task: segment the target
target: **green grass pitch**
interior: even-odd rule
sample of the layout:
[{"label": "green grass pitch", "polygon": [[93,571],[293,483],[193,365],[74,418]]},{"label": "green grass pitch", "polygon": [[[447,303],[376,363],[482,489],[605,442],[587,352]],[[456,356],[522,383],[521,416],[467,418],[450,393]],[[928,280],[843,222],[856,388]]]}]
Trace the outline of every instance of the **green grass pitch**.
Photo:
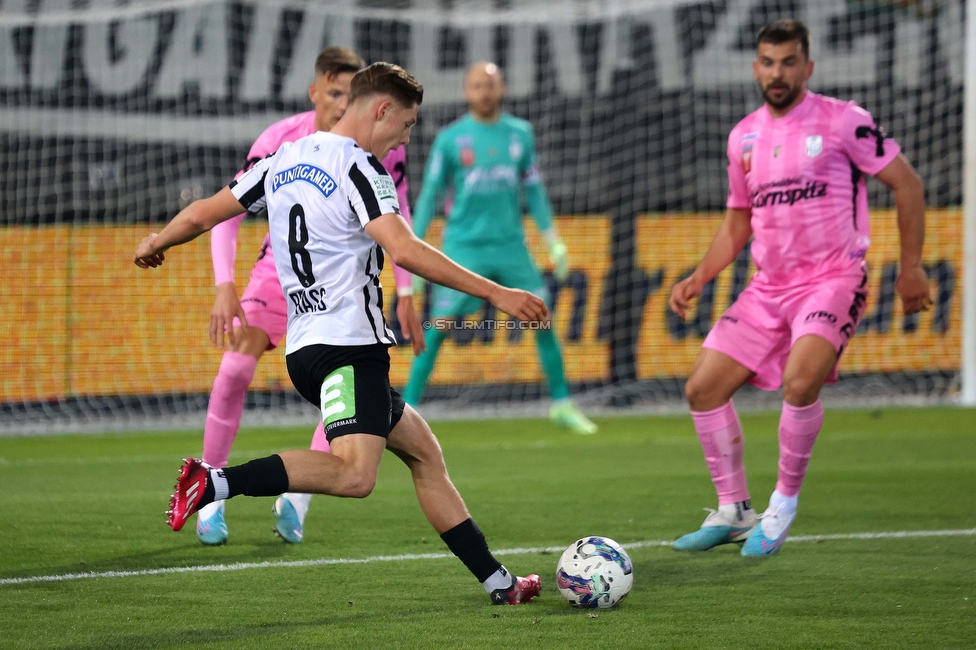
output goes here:
[{"label": "green grass pitch", "polygon": [[[408,471],[388,453],[372,496],[360,501],[318,496],[312,502],[303,545],[286,546],[272,535],[271,499],[237,498],[228,503],[229,544],[214,549],[200,546],[190,525],[178,535],[165,526],[163,514],[182,456],[200,453],[200,433],[186,432],[0,439],[0,485],[3,519],[0,529],[0,648],[178,648],[975,648],[976,639],[976,412],[951,408],[830,411],[813,457],[790,540],[774,558],[744,559],[731,545],[703,554],[679,554],[660,544],[634,547],[635,583],[629,598],[616,610],[581,611],[568,607],[554,587],[555,552],[520,552],[500,557],[512,571],[543,576],[543,597],[524,607],[492,607],[480,586],[454,557],[376,561],[377,556],[447,552],[416,506]],[[553,429],[548,422],[525,420],[434,423],[454,480],[494,550],[563,547],[585,534],[601,534],[625,544],[672,539],[699,526],[714,496],[690,417],[604,418],[599,436],[581,437]],[[777,414],[745,414],[746,460],[754,503],[761,510],[775,482]],[[232,463],[308,444],[312,425],[296,429],[247,429],[239,434]],[[953,530],[969,533],[921,537],[802,540],[814,535]],[[261,565],[215,571],[131,575],[142,570],[240,564]],[[17,578],[116,571],[122,576],[17,583]],[[375,559],[359,563],[290,563],[328,559]]]}]

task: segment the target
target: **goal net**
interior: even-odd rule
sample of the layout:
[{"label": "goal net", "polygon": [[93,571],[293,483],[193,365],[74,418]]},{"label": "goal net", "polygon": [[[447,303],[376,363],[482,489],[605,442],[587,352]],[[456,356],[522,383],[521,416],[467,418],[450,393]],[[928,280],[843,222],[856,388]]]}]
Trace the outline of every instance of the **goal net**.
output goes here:
[{"label": "goal net", "polygon": [[[729,130],[761,102],[751,71],[758,27],[780,17],[800,17],[812,31],[813,91],[858,101],[895,137],[924,180],[929,209],[925,259],[936,303],[920,317],[904,317],[894,289],[898,260],[898,234],[891,191],[871,179],[872,235],[867,315],[843,360],[836,398],[904,403],[945,399],[954,392],[961,361],[963,49],[963,0],[634,0],[519,1],[419,0],[304,2],[297,0],[0,0],[0,303],[0,431],[25,431],[200,424],[222,353],[209,345],[207,331],[214,287],[207,236],[168,255],[165,267],[146,273],[130,261],[137,243],[191,201],[211,194],[233,178],[253,140],[269,123],[312,108],[307,95],[316,55],[326,45],[350,45],[367,60],[401,63],[425,85],[425,100],[408,149],[411,198],[417,197],[433,136],[466,110],[461,94],[464,71],[473,61],[495,60],[507,74],[506,110],[532,123],[558,230],[568,246],[571,272],[567,282],[556,282],[535,225],[526,218],[527,242],[554,296],[554,324],[569,385],[583,406],[592,410],[680,408],[682,386],[705,334],[749,279],[752,264],[745,254],[709,285],[685,321],[666,310],[670,289],[703,255],[721,218],[727,191],[725,146]],[[456,328],[441,349],[423,407],[431,415],[542,413],[549,393],[531,330]],[[281,350],[264,355],[248,395],[248,422],[315,418],[290,385]],[[267,227],[253,218],[241,227],[235,278],[242,292]],[[407,347],[391,352],[393,385],[404,386],[412,359]],[[443,221],[435,221],[427,240],[438,244]],[[485,307],[468,322],[496,317]],[[429,318],[429,293],[416,299]]]}]

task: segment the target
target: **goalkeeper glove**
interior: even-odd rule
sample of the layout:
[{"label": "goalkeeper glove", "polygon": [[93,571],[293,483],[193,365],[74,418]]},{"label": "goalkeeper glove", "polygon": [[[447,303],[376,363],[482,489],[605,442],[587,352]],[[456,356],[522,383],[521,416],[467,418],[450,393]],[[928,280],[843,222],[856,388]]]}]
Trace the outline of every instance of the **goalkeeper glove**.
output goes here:
[{"label": "goalkeeper glove", "polygon": [[549,240],[549,259],[555,265],[554,275],[558,282],[565,282],[569,274],[569,264],[567,254],[567,247],[559,237],[554,235]]}]

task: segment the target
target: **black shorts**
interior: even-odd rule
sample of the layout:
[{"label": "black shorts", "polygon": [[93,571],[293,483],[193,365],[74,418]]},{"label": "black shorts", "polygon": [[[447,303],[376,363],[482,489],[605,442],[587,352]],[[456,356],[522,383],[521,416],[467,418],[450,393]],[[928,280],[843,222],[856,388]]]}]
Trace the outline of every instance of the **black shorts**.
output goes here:
[{"label": "black shorts", "polygon": [[286,356],[286,362],[290,377],[299,392],[305,399],[321,408],[327,438],[330,442],[337,437],[350,434],[371,434],[386,438],[402,417],[405,405],[401,395],[390,386],[389,377],[390,361],[387,344],[377,344],[358,346],[335,346],[318,344],[304,347]]}]

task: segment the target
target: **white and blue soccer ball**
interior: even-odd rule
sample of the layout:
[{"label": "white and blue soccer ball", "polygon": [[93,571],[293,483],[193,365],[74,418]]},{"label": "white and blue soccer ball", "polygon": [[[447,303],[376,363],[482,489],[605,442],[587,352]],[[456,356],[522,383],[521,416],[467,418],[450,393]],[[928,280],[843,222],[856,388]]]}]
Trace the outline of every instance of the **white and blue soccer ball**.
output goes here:
[{"label": "white and blue soccer ball", "polygon": [[633,565],[626,551],[614,540],[599,536],[589,536],[577,540],[564,551],[557,565],[556,575],[558,590],[572,606],[584,608],[608,608],[617,606],[630,592],[633,582]]}]

